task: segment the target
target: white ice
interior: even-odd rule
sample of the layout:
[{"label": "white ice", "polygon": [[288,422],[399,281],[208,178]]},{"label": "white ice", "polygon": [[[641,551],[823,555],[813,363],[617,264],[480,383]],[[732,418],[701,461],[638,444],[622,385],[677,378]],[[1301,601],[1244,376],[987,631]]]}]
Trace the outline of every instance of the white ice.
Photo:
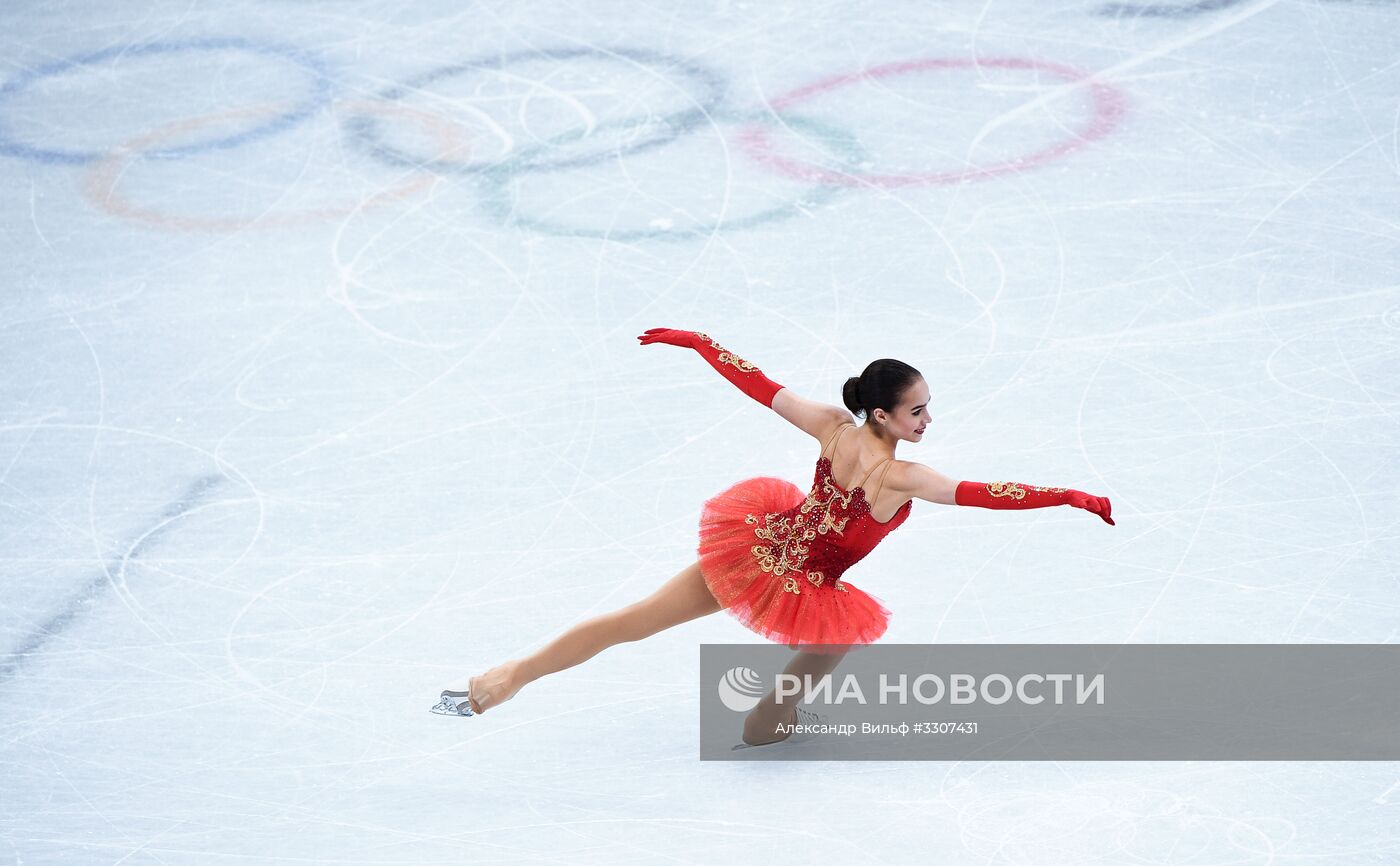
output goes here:
[{"label": "white ice", "polygon": [[[538,647],[571,624],[640,599],[693,561],[699,503],[737,479],[765,473],[809,484],[818,444],[730,386],[692,352],[635,341],[650,326],[703,330],[803,396],[838,404],[840,384],[874,358],[896,357],[920,368],[933,393],[931,430],[897,454],[958,478],[1065,485],[1112,497],[1116,528],[1073,508],[1002,513],[915,501],[910,519],[848,576],[894,610],[886,642],[1394,643],[1400,636],[1400,210],[1400,2],[1330,0],[1075,2],[400,3],[182,0],[133,4],[53,1],[0,7],[0,540],[0,863],[510,863],[1384,864],[1400,862],[1400,767],[1371,762],[702,763],[697,759],[698,645],[759,640],[723,613],[693,621],[530,685],[508,704],[472,720],[428,714],[439,689]],[[801,96],[804,85],[879,67],[886,72]]]}]

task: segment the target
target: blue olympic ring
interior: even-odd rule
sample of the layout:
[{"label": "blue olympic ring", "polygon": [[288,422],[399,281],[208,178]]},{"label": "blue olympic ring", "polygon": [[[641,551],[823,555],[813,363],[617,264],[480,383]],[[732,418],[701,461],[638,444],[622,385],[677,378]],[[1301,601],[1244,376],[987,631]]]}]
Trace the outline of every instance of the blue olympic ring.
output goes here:
[{"label": "blue olympic ring", "polygon": [[[805,207],[825,203],[850,187],[834,184],[821,184],[811,187],[800,199],[733,219],[725,219],[675,229],[631,228],[592,228],[566,225],[520,213],[506,195],[507,186],[516,175],[506,169],[482,174],[482,209],[508,226],[518,226],[529,230],[552,235],[595,238],[624,242],[643,240],[682,240],[711,235],[720,231],[744,230],[798,215]],[[779,123],[812,135],[844,165],[854,172],[870,157],[854,134],[811,119],[791,114],[776,116],[768,112],[750,113],[718,112],[713,119],[727,123]],[[523,159],[535,150],[546,150],[582,133],[568,133],[538,146],[522,154]]]},{"label": "blue olympic ring", "polygon": [[[144,156],[168,158],[184,156],[205,151],[234,147],[283,130],[307,119],[330,100],[332,87],[330,71],[316,56],[295,47],[258,43],[235,37],[203,39],[177,42],[152,42],[128,46],[117,46],[40,66],[27,71],[0,87],[0,102],[17,94],[41,79],[115,57],[139,56],[197,51],[240,50],[287,60],[302,67],[312,74],[315,83],[314,92],[306,100],[287,111],[251,129],[221,138],[149,152]],[[103,151],[73,151],[42,148],[7,137],[0,125],[0,153],[54,164],[84,164],[105,156]]]},{"label": "blue olympic ring", "polygon": [[361,115],[348,120],[346,127],[352,139],[363,145],[372,156],[396,167],[426,168],[442,173],[478,174],[502,170],[519,171],[550,171],[596,164],[623,154],[634,153],[666,144],[702,123],[716,105],[724,98],[726,80],[713,70],[681,58],[641,49],[584,47],[576,48],[526,50],[490,58],[477,59],[431,70],[381,94],[376,98],[386,101],[402,101],[405,97],[439,81],[479,70],[494,70],[531,60],[568,60],[580,57],[588,57],[611,61],[624,61],[656,67],[663,73],[675,71],[699,85],[700,93],[691,95],[694,103],[691,107],[660,117],[647,116],[623,125],[624,129],[648,126],[658,127],[655,131],[598,153],[552,159],[537,158],[542,151],[533,148],[530,152],[536,158],[526,161],[518,157],[501,162],[464,163],[420,157],[386,144],[380,132],[378,119]]}]

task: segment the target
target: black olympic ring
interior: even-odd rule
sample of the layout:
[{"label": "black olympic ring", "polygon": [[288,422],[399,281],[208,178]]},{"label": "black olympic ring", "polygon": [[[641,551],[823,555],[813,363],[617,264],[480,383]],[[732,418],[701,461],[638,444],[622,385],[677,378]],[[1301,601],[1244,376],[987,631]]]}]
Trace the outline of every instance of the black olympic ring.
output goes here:
[{"label": "black olympic ring", "polygon": [[396,167],[425,168],[442,173],[477,174],[489,172],[550,171],[597,164],[626,153],[633,153],[663,145],[701,124],[725,96],[726,80],[717,72],[688,60],[643,49],[582,47],[578,48],[536,49],[468,61],[428,71],[378,95],[377,100],[398,101],[436,82],[479,70],[497,70],[528,60],[566,60],[582,57],[629,61],[659,68],[660,73],[677,71],[699,85],[700,93],[691,95],[695,105],[660,117],[644,117],[634,127],[655,126],[655,130],[626,143],[614,143],[607,150],[573,157],[512,159],[488,163],[466,163],[438,160],[404,151],[385,141],[376,118],[358,115],[347,120],[346,127],[351,139],[362,145],[373,157]]}]

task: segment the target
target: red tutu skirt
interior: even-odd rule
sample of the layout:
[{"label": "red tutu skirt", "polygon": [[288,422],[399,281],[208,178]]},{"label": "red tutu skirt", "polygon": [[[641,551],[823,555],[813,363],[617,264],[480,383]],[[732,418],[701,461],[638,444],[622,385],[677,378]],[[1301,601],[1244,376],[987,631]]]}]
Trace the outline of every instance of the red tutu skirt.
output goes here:
[{"label": "red tutu skirt", "polygon": [[[703,578],[718,602],[747,628],[770,640],[810,652],[826,653],[839,652],[877,640],[886,630],[890,613],[878,599],[842,580],[845,591],[838,591],[829,580],[826,586],[813,586],[803,572],[795,572],[801,592],[784,591],[785,578],[764,570],[753,547],[769,543],[755,535],[755,528],[764,526],[764,514],[784,511],[802,503],[807,494],[787,480],[764,476],[742,480],[704,502],[700,519],[698,552]],[[757,524],[745,520],[751,514],[760,519]]]}]

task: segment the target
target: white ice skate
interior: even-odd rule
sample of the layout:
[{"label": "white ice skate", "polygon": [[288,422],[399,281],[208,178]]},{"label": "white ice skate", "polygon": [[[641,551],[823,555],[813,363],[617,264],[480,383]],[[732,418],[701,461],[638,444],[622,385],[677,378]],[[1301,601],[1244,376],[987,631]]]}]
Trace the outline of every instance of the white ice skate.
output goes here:
[{"label": "white ice skate", "polygon": [[[783,739],[769,743],[757,744],[738,743],[730,749],[735,750],[773,746],[777,746],[787,743],[795,743],[808,741],[822,735],[813,729],[794,733]],[[822,725],[827,717],[797,705],[796,709],[796,724],[804,726]]]},{"label": "white ice skate", "polygon": [[470,700],[470,691],[442,690],[439,703],[430,708],[431,712],[444,715],[465,716],[473,716],[477,714],[472,708]]}]

